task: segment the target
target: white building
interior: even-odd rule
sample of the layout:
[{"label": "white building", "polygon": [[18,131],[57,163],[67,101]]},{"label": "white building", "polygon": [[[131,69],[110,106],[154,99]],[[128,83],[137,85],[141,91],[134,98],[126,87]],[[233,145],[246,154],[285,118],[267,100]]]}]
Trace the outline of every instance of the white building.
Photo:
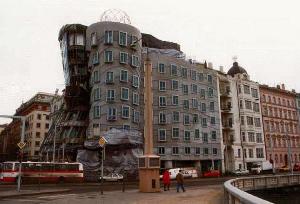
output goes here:
[{"label": "white building", "polygon": [[261,162],[266,160],[263,126],[262,125],[262,120],[260,103],[259,84],[250,80],[250,78],[245,69],[239,66],[237,62],[234,62],[232,67],[229,70],[227,74],[219,71],[220,104],[222,119],[222,128],[224,156],[224,163],[225,171],[232,172],[238,169],[249,169],[253,163]]}]

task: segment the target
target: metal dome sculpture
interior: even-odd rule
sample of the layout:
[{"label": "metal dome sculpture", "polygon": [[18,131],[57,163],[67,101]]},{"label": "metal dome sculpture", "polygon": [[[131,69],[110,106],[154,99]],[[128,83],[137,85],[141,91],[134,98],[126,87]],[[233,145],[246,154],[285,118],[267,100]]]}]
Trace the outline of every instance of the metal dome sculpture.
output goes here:
[{"label": "metal dome sculpture", "polygon": [[101,23],[102,22],[104,21],[117,22],[127,24],[129,24],[130,26],[131,22],[130,18],[127,14],[127,13],[121,10],[117,9],[111,9],[104,11],[100,18]]}]

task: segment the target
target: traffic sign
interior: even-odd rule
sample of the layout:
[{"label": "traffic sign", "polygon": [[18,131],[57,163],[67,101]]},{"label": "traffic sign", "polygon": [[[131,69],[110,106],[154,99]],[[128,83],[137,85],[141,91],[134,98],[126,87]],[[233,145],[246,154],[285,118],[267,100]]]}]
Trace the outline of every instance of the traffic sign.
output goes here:
[{"label": "traffic sign", "polygon": [[101,137],[98,142],[101,147],[104,147],[107,142],[107,140],[103,137]]},{"label": "traffic sign", "polygon": [[17,143],[17,146],[21,149],[23,149],[25,147],[26,143],[24,142],[21,142]]}]

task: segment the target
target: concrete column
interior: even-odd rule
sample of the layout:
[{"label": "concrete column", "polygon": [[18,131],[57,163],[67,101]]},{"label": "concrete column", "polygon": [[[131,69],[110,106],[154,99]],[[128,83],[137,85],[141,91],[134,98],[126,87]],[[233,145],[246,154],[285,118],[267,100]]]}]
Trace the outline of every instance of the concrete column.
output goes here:
[{"label": "concrete column", "polygon": [[194,166],[196,167],[198,175],[199,177],[202,173],[201,168],[201,161],[199,160],[194,162]]},{"label": "concrete column", "polygon": [[168,161],[164,161],[165,167],[166,169],[170,169],[173,168],[172,160],[166,160]]}]

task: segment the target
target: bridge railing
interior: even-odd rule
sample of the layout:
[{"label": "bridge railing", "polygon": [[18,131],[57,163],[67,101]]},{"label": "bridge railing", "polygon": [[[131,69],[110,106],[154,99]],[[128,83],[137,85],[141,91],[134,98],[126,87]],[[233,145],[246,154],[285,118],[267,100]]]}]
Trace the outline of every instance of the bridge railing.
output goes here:
[{"label": "bridge railing", "polygon": [[284,175],[266,176],[252,177],[248,177],[233,179],[229,180],[224,183],[224,198],[225,204],[263,204],[273,204],[270,202],[262,199],[252,195],[244,191],[272,188],[289,186],[298,185],[300,184],[300,174],[286,174]]}]

